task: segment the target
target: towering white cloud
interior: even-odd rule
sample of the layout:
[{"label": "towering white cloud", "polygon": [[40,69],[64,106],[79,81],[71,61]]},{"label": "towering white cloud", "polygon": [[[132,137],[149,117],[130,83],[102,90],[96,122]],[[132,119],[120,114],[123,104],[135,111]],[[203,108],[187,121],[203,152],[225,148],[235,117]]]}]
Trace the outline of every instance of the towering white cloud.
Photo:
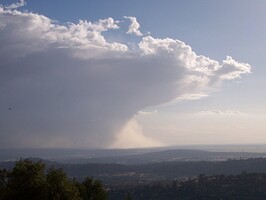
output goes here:
[{"label": "towering white cloud", "polygon": [[[78,24],[70,23],[63,25],[52,20],[42,15],[0,7],[0,132],[1,136],[0,147],[106,147],[112,144],[124,143],[125,133],[129,132],[132,138],[136,141],[140,138],[145,138],[146,144],[161,144],[140,133],[132,136],[132,130],[141,130],[131,118],[137,113],[147,107],[157,105],[181,98],[188,94],[203,94],[208,93],[208,89],[216,86],[217,82],[238,78],[242,75],[250,72],[250,65],[235,61],[229,56],[220,65],[219,62],[195,53],[190,46],[181,41],[168,38],[162,39],[145,36],[134,50],[129,49],[126,44],[108,41],[108,37],[104,37],[102,33],[112,29],[119,29],[118,23],[112,18],[104,19],[94,22],[80,20]],[[137,23],[130,28],[132,34],[141,35]],[[137,21],[131,16],[132,24]],[[117,142],[117,134],[121,137]]]}]

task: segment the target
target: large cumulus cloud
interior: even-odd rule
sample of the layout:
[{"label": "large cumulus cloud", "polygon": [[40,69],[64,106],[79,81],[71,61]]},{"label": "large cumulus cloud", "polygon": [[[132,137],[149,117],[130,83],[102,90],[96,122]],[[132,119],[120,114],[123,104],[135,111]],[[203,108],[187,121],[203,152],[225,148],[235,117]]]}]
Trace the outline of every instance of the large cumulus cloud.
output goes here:
[{"label": "large cumulus cloud", "polygon": [[108,36],[104,37],[102,33],[112,29],[119,29],[119,21],[110,18],[92,22],[81,20],[77,23],[60,24],[42,15],[10,8],[0,7],[0,125],[0,147],[107,147],[115,141],[117,135],[134,115],[147,107],[162,104],[187,94],[205,92],[224,80],[229,80],[241,77],[241,75],[250,72],[250,65],[238,62],[228,56],[221,64],[217,61],[195,53],[190,46],[181,41],[168,38],[161,39],[150,36],[141,36],[140,41],[136,48],[132,49],[125,44],[117,42],[108,42]]}]

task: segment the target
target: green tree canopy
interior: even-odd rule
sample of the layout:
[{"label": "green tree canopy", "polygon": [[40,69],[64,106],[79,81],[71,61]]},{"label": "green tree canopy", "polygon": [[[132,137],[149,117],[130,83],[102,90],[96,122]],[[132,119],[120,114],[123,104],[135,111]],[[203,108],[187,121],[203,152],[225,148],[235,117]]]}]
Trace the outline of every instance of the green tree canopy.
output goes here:
[{"label": "green tree canopy", "polygon": [[103,200],[107,199],[107,193],[103,187],[102,183],[99,181],[91,178],[87,178],[81,183],[69,178],[63,170],[59,169],[51,168],[47,170],[45,165],[42,161],[34,162],[28,159],[22,160],[23,159],[16,161],[15,167],[11,170],[0,170],[0,200]]}]

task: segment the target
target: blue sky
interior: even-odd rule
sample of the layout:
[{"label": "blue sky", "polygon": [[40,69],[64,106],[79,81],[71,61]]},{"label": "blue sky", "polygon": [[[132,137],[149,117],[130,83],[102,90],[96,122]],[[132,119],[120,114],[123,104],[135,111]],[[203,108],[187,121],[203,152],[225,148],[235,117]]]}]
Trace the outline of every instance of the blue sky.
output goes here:
[{"label": "blue sky", "polygon": [[[27,10],[42,14],[60,22],[76,22],[80,19],[85,19],[91,21],[95,21],[106,18],[111,17],[115,19],[120,19],[124,16],[135,16],[142,25],[143,32],[150,31],[156,37],[164,38],[166,37],[177,38],[191,45],[195,50],[201,54],[209,53],[217,59],[222,59],[224,55],[219,55],[220,51],[225,54],[229,51],[238,50],[244,48],[254,48],[253,45],[258,41],[263,42],[265,29],[264,24],[266,4],[264,1],[243,1],[239,0],[229,1],[208,1],[206,0],[198,2],[190,0],[188,1],[178,1],[170,0],[163,4],[160,0],[150,1],[101,1],[87,1],[83,0],[73,1],[59,1],[54,2],[46,1],[41,2],[35,1],[27,1]],[[215,48],[217,44],[220,48]],[[261,43],[261,47],[265,46]],[[4,2],[11,2],[9,1],[1,1]]]},{"label": "blue sky", "polygon": [[[86,147],[123,148],[168,145],[207,144],[266,143],[265,88],[266,84],[265,75],[266,29],[265,25],[266,13],[266,2],[262,0],[205,1],[177,1],[171,0],[164,2],[158,0],[136,1],[92,1],[78,0],[38,1],[28,0],[24,6],[7,10],[9,5],[17,2],[2,0],[2,23],[0,37],[5,42],[0,51],[9,53],[3,54],[0,69],[10,83],[3,82],[2,91],[2,111],[7,107],[14,107],[11,112],[1,114],[3,137],[7,138],[6,146],[37,147]],[[111,26],[93,36],[88,35],[84,38],[78,27],[79,19],[96,24],[99,19],[113,19],[107,23]],[[202,55],[206,58],[210,58],[208,67],[211,72],[201,71],[201,65],[208,65],[202,60],[194,66],[187,65],[185,60],[172,61],[179,55],[192,55],[190,50],[180,49],[183,44],[173,41],[176,39],[182,41],[198,56]],[[140,27],[136,29],[142,33],[138,36],[135,32],[127,34],[133,18],[125,18],[125,16],[134,17]],[[64,32],[61,38],[59,29],[55,31],[51,28],[40,30],[47,23],[64,27],[69,33]],[[191,75],[190,66],[193,71],[193,77],[202,78],[186,85],[186,77]],[[51,22],[41,20],[35,23],[28,23],[39,16],[46,16]],[[222,64],[226,57],[231,55],[235,63],[229,59],[230,69]],[[109,53],[91,49],[90,44],[96,45],[99,49],[108,48]],[[51,68],[43,66],[47,58],[52,66],[59,63],[60,67]],[[9,91],[22,91],[28,94],[17,97]],[[2,27],[14,28],[19,34],[5,34],[9,30]],[[212,71],[213,61],[218,62],[222,68]],[[71,63],[79,66],[77,70],[63,66]],[[175,46],[175,55],[170,54],[171,45]],[[63,126],[72,122],[73,126],[67,130]],[[77,25],[72,27],[79,33],[71,32],[70,23]],[[95,34],[95,25],[92,31],[88,29],[86,34]],[[77,40],[73,40],[66,34],[74,34],[70,37],[77,36]],[[11,123],[18,123],[18,128],[12,128]],[[18,63],[23,63],[29,67],[21,68]],[[229,73],[237,73],[236,77],[230,78]],[[251,74],[246,67],[245,62],[251,67]],[[98,66],[99,71],[94,72],[93,65]],[[39,101],[42,108],[33,107]],[[59,105],[60,109],[55,111],[53,105]],[[73,139],[75,133],[81,139]],[[26,138],[25,141],[16,139],[21,137]],[[128,69],[123,69],[123,65],[128,65]],[[37,76],[44,82],[39,83]],[[59,121],[58,126],[52,119]],[[29,41],[33,35],[33,44]],[[80,26],[89,27],[88,23]],[[20,14],[15,16],[16,9]],[[37,26],[36,30],[29,26]],[[86,91],[86,83],[90,85]],[[31,86],[38,82],[37,87]],[[23,22],[23,12],[26,16]],[[122,50],[125,46],[130,49]],[[24,23],[30,27],[25,28]],[[10,11],[12,16],[7,16]],[[85,66],[90,66],[85,71]],[[129,56],[130,60],[124,60]],[[198,72],[203,73],[199,77]],[[26,15],[31,13],[35,16]],[[18,71],[25,68],[23,72]],[[13,20],[11,24],[9,18]],[[150,58],[151,53],[154,57]],[[36,67],[39,71],[35,72]]]}]

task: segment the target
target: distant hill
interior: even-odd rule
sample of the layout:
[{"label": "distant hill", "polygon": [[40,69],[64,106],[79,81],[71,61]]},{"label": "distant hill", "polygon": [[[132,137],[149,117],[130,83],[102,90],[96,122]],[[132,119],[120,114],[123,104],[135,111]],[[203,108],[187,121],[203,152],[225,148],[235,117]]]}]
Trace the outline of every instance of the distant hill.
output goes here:
[{"label": "distant hill", "polygon": [[170,161],[198,161],[202,160],[209,161],[218,161],[230,159],[250,158],[261,157],[266,157],[266,149],[264,145],[229,146],[226,145],[222,146],[194,146],[172,147],[154,148],[132,149],[0,149],[0,161],[13,161],[22,158],[37,157],[45,160],[49,160],[62,163],[108,163],[131,164],[143,164]]},{"label": "distant hill", "polygon": [[[87,175],[101,180],[106,184],[118,185],[146,183],[157,181],[163,181],[180,180],[199,175],[199,174],[212,175],[226,175],[239,174],[243,172],[255,172],[266,173],[266,158],[251,158],[249,159],[221,161],[181,161],[163,162],[144,164],[135,165],[113,164],[94,163],[80,164],[62,164],[54,162],[46,161],[48,167],[53,166],[64,169],[70,177],[74,177],[82,181]],[[14,166],[14,162],[5,162],[0,164],[0,168],[10,168]]]},{"label": "distant hill", "polygon": [[37,157],[43,159],[66,163],[78,163],[87,162],[86,159],[94,158],[107,157],[125,156],[130,155],[135,155],[152,152],[159,151],[163,150],[161,148],[133,149],[66,149],[62,148],[56,149],[51,148],[47,149],[42,149],[35,148],[31,149],[0,149],[0,161],[12,161],[16,160],[20,158]]},{"label": "distant hill", "polygon": [[239,152],[216,152],[200,150],[177,149],[172,150],[168,150],[152,152],[145,153],[134,155],[111,156],[107,157],[99,157],[83,159],[87,162],[92,163],[109,163],[130,164],[143,164],[163,162],[170,161],[224,161],[228,159],[240,159],[249,158],[266,157],[266,153]]}]

